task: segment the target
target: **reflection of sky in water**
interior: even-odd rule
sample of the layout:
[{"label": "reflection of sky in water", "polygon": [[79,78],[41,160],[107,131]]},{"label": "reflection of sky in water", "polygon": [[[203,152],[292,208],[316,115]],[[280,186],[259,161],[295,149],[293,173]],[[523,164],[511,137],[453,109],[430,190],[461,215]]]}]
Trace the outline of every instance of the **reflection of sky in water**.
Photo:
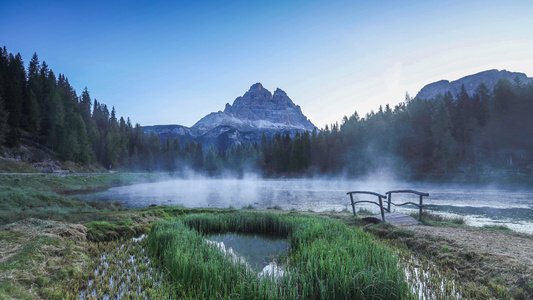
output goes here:
[{"label": "reflection of sky in water", "polygon": [[261,270],[281,254],[287,252],[288,246],[286,238],[276,236],[260,234],[245,234],[228,233],[224,234],[209,235],[208,239],[212,241],[224,243],[226,250],[232,248],[234,252],[240,256],[245,258],[246,262],[252,267],[257,270]]},{"label": "reflection of sky in water", "polygon": [[[137,208],[152,205],[181,205],[187,207],[211,207],[226,208],[232,206],[236,208],[251,205],[258,209],[266,209],[277,205],[286,210],[294,209],[302,211],[312,210],[316,212],[347,209],[351,210],[348,191],[363,190],[384,193],[390,190],[411,189],[430,193],[429,197],[423,199],[427,210],[440,214],[465,216],[469,225],[495,224],[499,222],[513,223],[516,231],[533,232],[533,190],[525,191],[502,190],[460,186],[454,188],[431,185],[378,181],[322,180],[296,179],[252,179],[248,180],[230,179],[177,179],[165,181],[112,188],[106,191],[87,195],[82,197],[96,200],[111,201],[118,200],[128,207]],[[407,201],[418,203],[418,196],[407,194],[393,194],[393,202],[400,203]],[[378,206],[370,204],[357,204],[356,209],[365,208],[378,213]],[[400,212],[416,212],[414,207],[393,207],[393,210]],[[378,197],[367,195],[359,195],[355,199],[376,201]]]}]

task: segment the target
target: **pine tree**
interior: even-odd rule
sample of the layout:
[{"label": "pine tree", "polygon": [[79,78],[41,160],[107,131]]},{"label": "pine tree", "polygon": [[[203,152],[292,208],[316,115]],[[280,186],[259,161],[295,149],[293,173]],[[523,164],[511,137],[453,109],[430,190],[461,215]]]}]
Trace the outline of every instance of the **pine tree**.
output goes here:
[{"label": "pine tree", "polygon": [[474,103],[474,115],[478,122],[479,126],[484,127],[486,124],[489,117],[489,112],[491,97],[490,91],[487,86],[482,82],[476,89],[473,97]]},{"label": "pine tree", "polygon": [[21,133],[22,105],[25,95],[26,75],[21,55],[19,53],[15,56],[9,53],[9,59],[8,74],[6,82],[4,104],[8,114],[7,122],[9,126],[9,131],[7,143],[10,146],[14,146],[18,144],[20,139]]},{"label": "pine tree", "polygon": [[81,115],[83,119],[86,124],[90,124],[91,122],[91,100],[87,87],[83,90],[79,103],[79,104]]},{"label": "pine tree", "polygon": [[193,167],[197,170],[202,170],[204,167],[204,157],[203,153],[202,144],[201,143],[197,143],[194,152],[194,158]]},{"label": "pine tree", "polygon": [[212,144],[205,157],[205,169],[208,173],[212,175],[217,173],[221,170],[222,166],[222,164],[219,153],[218,152]]},{"label": "pine tree", "polygon": [[4,104],[2,98],[0,94],[0,145],[3,145],[6,139],[7,135],[9,131],[7,120],[8,120],[8,113],[4,108]]},{"label": "pine tree", "polygon": [[22,128],[30,133],[30,134],[34,139],[38,138],[40,132],[41,118],[41,108],[39,107],[38,98],[40,97],[42,82],[39,71],[40,65],[37,54],[35,52],[28,67],[28,78],[27,87],[22,109],[24,117],[22,120]]},{"label": "pine tree", "polygon": [[433,154],[436,161],[440,163],[446,175],[455,160],[456,152],[456,143],[452,136],[452,128],[450,116],[444,100],[440,99],[437,99],[436,104],[436,108],[432,116],[432,122],[431,130],[433,134],[435,144],[435,148]]}]

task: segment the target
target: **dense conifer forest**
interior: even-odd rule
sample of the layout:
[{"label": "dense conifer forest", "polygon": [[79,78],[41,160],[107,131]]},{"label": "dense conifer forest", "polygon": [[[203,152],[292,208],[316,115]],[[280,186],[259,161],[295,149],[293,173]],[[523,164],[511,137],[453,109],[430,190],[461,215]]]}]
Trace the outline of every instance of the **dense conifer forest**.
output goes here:
[{"label": "dense conifer forest", "polygon": [[407,95],[405,101],[392,108],[388,105],[361,118],[356,112],[343,118],[341,123],[327,125],[321,130],[300,133],[292,137],[287,134],[279,134],[272,140],[262,139],[261,144],[235,145],[223,152],[215,148],[203,149],[201,144],[191,141],[182,145],[178,139],[161,142],[158,136],[144,133],[138,123],[134,127],[129,119],[118,118],[115,110],[91,97],[86,87],[79,96],[69,83],[65,75],[56,75],[44,61],[40,62],[37,53],[33,55],[26,70],[21,54],[13,55],[4,47],[0,52],[0,145],[15,147],[21,144],[32,144],[46,147],[56,153],[58,159],[82,164],[99,164],[110,169],[177,171],[186,167],[214,175],[230,170],[238,172],[257,170],[268,176],[291,175],[338,174],[361,176],[379,170],[388,170],[412,179],[455,174],[481,174],[496,170],[510,172],[533,173],[533,85],[514,81],[500,80],[491,92],[483,83],[477,87],[474,95],[469,96],[464,87],[459,94],[453,95],[449,92],[434,99],[413,99]]}]

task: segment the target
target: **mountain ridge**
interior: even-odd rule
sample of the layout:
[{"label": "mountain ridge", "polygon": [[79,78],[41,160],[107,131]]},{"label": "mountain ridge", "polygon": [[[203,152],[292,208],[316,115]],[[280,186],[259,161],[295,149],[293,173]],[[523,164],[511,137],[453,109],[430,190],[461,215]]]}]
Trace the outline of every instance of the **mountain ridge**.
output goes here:
[{"label": "mountain ridge", "polygon": [[475,93],[475,89],[482,83],[486,85],[488,89],[492,91],[497,82],[501,79],[506,79],[513,82],[517,77],[523,85],[533,81],[533,78],[527,76],[526,74],[518,72],[511,72],[504,69],[500,71],[495,69],[488,70],[465,76],[453,81],[441,80],[425,85],[417,94],[414,98],[425,99],[430,99],[434,98],[439,94],[443,94],[450,91],[454,97],[460,92],[462,84],[470,97]]}]

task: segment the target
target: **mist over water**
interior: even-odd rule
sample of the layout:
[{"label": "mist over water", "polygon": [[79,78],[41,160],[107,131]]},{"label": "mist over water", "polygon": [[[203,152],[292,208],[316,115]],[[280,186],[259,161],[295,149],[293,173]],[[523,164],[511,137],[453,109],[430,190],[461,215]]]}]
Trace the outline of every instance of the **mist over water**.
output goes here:
[{"label": "mist over water", "polygon": [[[425,210],[433,213],[451,216],[464,216],[468,225],[478,226],[487,225],[505,225],[516,231],[533,233],[533,189],[525,190],[501,189],[486,187],[456,185],[452,186],[403,182],[377,175],[375,180],[350,180],[342,177],[336,178],[310,179],[264,179],[257,176],[246,176],[242,179],[232,178],[206,178],[199,176],[191,176],[187,178],[170,178],[164,181],[111,188],[105,191],[83,196],[91,200],[106,201],[119,201],[125,206],[131,208],[139,208],[153,205],[168,205],[190,207],[203,207],[224,208],[233,207],[237,209],[250,205],[257,209],[262,210],[274,207],[280,207],[284,210],[313,211],[314,212],[352,210],[347,192],[359,190],[376,192],[382,194],[391,190],[410,189],[429,193],[430,197],[424,197]],[[418,196],[409,194],[393,194],[393,203],[402,203],[408,201],[418,203]],[[370,204],[356,204],[356,210],[364,208],[379,214],[379,206]],[[393,207],[393,211],[408,213],[419,211],[414,207]],[[356,199],[376,201],[377,197],[369,195],[359,195]]]}]

